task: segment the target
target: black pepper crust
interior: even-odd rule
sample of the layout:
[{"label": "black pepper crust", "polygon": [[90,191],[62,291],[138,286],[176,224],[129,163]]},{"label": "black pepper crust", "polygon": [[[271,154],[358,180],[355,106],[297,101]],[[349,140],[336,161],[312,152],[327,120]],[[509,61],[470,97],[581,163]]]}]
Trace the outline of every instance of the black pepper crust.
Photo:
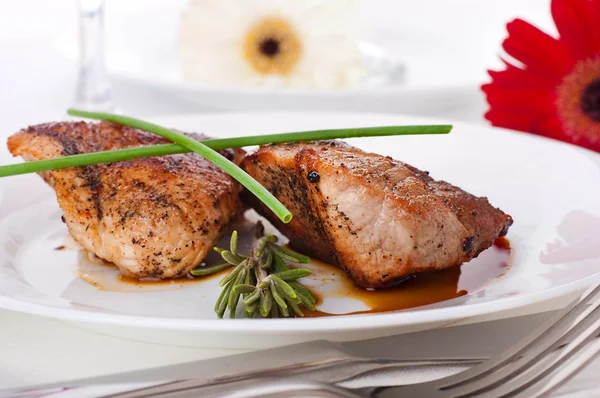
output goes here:
[{"label": "black pepper crust", "polygon": [[486,197],[476,197],[455,186],[443,181],[434,180],[429,173],[388,157],[362,151],[337,141],[265,145],[242,161],[242,168],[268,189],[291,211],[294,217],[289,224],[283,224],[265,207],[247,194],[243,197],[258,211],[274,223],[279,230],[289,238],[292,246],[301,252],[341,267],[347,271],[358,285],[365,287],[384,287],[392,285],[415,273],[456,266],[470,260],[490,246],[498,236],[506,235],[513,218],[490,205]]},{"label": "black pepper crust", "polygon": [[[244,169],[252,175],[260,174],[261,178],[260,182],[288,208],[292,213],[294,218],[290,224],[284,224],[276,217],[272,217],[272,212],[250,193],[244,190],[242,194],[243,200],[269,219],[279,230],[285,231],[293,247],[304,253],[310,253],[323,260],[336,265],[340,265],[337,256],[333,240],[330,235],[329,228],[331,221],[328,217],[315,209],[321,206],[325,206],[325,200],[314,183],[310,181],[307,172],[310,168],[311,160],[315,153],[311,150],[304,150],[295,154],[292,162],[281,167],[269,167],[272,163],[270,159],[262,159],[260,154],[254,154],[247,157],[243,164]],[[315,241],[326,243],[316,247],[308,244]],[[309,235],[311,239],[295,239],[304,234]],[[288,147],[293,150],[293,144],[279,144],[284,148]],[[335,141],[327,144],[336,145]]]},{"label": "black pepper crust", "polygon": [[[201,261],[230,222],[239,214],[241,207],[238,195],[241,188],[229,175],[197,154],[189,153],[50,171],[41,175],[54,187],[60,205],[64,213],[63,217],[73,237],[89,251],[119,266],[123,274],[132,277],[149,277],[166,278],[182,276]],[[135,129],[110,123],[61,122],[31,126],[10,137],[8,141],[9,150],[16,156],[23,156],[29,159],[45,159],[69,155],[165,143],[166,139]],[[232,161],[239,163],[245,154],[240,150],[219,151]],[[197,134],[189,134],[198,140],[208,138]]]}]

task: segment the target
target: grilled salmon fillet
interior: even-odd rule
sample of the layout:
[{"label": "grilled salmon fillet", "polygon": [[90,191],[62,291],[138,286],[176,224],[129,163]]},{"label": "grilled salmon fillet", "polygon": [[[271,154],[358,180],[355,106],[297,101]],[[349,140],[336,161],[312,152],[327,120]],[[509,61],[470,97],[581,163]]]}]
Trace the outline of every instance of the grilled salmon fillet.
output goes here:
[{"label": "grilled salmon fillet", "polygon": [[414,273],[457,266],[476,257],[480,252],[491,246],[496,238],[506,234],[513,218],[490,205],[486,198],[479,198],[443,181],[436,181],[425,172],[391,158],[362,151],[337,141],[326,142],[283,144],[264,146],[244,159],[242,167],[277,197],[295,216],[289,224],[283,224],[266,208],[250,195],[244,195],[258,212],[264,215],[288,238],[295,249],[330,263],[343,267],[359,286],[375,288],[389,286]]},{"label": "grilled salmon fillet", "polygon": [[[230,222],[238,215],[241,208],[239,197],[240,185],[221,169],[196,154],[181,154],[169,156],[131,160],[123,162],[57,170],[42,173],[42,177],[54,188],[66,224],[72,237],[88,251],[118,266],[122,275],[137,278],[151,277],[164,279],[183,276],[202,261]],[[163,143],[167,141],[155,135],[131,128],[109,123],[62,122],[32,126],[8,137],[8,148],[12,154],[30,160],[46,159],[84,153]],[[220,152],[238,164],[245,154],[242,150]]]}]

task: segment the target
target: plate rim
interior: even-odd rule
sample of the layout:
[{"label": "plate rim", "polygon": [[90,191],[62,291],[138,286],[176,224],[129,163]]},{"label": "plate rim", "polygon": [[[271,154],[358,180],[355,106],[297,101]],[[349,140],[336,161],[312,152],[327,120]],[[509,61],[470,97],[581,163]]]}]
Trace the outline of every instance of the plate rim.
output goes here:
[{"label": "plate rim", "polygon": [[304,99],[311,98],[336,99],[343,98],[351,98],[355,96],[377,97],[382,96],[399,96],[422,95],[433,92],[448,95],[453,93],[462,92],[467,88],[480,87],[484,82],[476,80],[464,80],[441,86],[421,84],[415,85],[401,84],[384,87],[364,88],[318,89],[293,88],[277,89],[271,89],[263,87],[239,87],[222,85],[213,85],[197,82],[169,79],[154,79],[145,76],[141,76],[118,69],[108,69],[108,75],[116,79],[127,80],[138,84],[169,91],[173,93],[180,92],[200,94],[237,96],[251,97],[256,96],[266,96]]},{"label": "plate rim", "polygon": [[[501,312],[520,309],[533,305],[564,297],[580,292],[596,283],[600,283],[600,272],[584,278],[540,292],[523,294],[517,297],[505,297],[486,303],[466,304],[458,307],[420,308],[384,313],[339,315],[332,317],[312,318],[262,319],[246,322],[242,319],[193,319],[154,317],[144,317],[132,315],[89,312],[77,309],[65,308],[56,308],[24,302],[0,295],[0,308],[52,318],[86,323],[167,330],[182,330],[239,332],[242,324],[244,332],[261,332],[296,333],[308,329],[312,332],[348,331],[363,329],[361,320],[368,321],[368,329],[377,329],[433,323],[456,322],[469,318],[485,315],[493,315]],[[465,314],[456,314],[466,309]],[[530,301],[534,296],[536,300]]]}]

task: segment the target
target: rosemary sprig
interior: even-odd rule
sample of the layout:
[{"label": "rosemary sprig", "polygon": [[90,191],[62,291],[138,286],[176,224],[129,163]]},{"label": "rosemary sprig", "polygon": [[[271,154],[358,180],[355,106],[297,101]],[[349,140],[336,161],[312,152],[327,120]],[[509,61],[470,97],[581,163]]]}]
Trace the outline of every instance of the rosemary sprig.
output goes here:
[{"label": "rosemary sprig", "polygon": [[[258,314],[263,317],[289,317],[293,313],[299,316],[304,316],[301,307],[314,311],[316,299],[308,289],[296,281],[311,274],[310,270],[301,268],[290,269],[285,261],[296,263],[308,263],[309,258],[277,244],[278,239],[275,235],[269,234],[264,235],[262,224],[257,223],[257,239],[250,253],[246,255],[239,253],[237,244],[238,236],[236,230],[232,233],[229,250],[220,248],[214,248],[232,269],[219,283],[223,289],[215,305],[215,311],[221,319],[228,309],[231,318],[235,318],[237,308],[241,301],[244,306],[243,318],[253,318]],[[213,268],[219,271],[224,268],[215,267]]]}]

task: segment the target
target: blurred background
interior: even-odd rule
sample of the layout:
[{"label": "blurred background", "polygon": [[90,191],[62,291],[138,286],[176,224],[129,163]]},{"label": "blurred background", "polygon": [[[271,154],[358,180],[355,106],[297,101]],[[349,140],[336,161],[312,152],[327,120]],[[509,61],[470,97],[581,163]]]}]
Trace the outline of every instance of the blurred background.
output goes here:
[{"label": "blurred background", "polygon": [[[550,33],[554,32],[548,0],[425,0],[417,1],[381,0],[360,0],[358,4],[360,22],[365,28],[364,40],[370,47],[369,58],[383,74],[401,64],[405,69],[401,79],[381,82],[369,86],[337,89],[290,89],[238,88],[184,81],[180,76],[180,55],[177,47],[178,31],[187,0],[105,0],[105,58],[114,104],[121,110],[138,116],[235,110],[315,109],[326,111],[341,110],[425,115],[445,119],[482,122],[486,104],[478,86],[487,81],[486,69],[498,67],[502,41],[506,35],[505,23],[516,17],[522,17]],[[0,15],[0,67],[2,114],[0,125],[5,136],[26,125],[64,117],[64,110],[73,103],[78,73],[79,13],[76,0],[22,0],[4,3]]]}]

